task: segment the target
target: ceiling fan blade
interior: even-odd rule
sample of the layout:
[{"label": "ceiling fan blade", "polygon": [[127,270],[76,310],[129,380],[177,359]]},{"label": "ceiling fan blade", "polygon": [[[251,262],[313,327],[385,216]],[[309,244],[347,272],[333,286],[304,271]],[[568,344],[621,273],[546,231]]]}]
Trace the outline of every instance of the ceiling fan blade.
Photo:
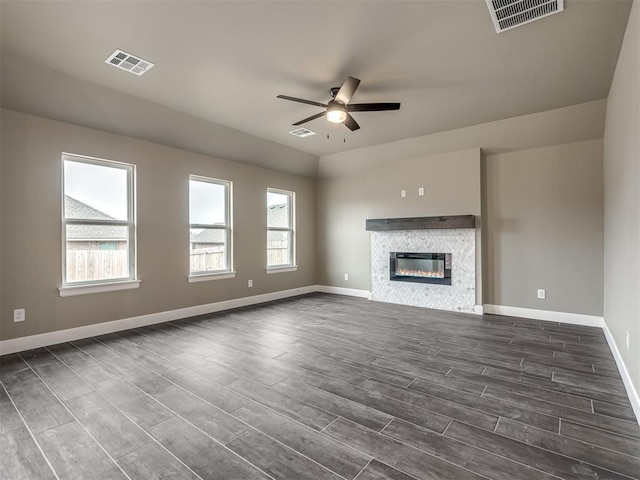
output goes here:
[{"label": "ceiling fan blade", "polygon": [[396,110],[400,110],[400,103],[366,103],[364,104],[353,104],[347,105],[347,110],[351,112],[381,111]]},{"label": "ceiling fan blade", "polygon": [[296,126],[301,125],[317,118],[319,118],[325,115],[326,113],[327,112],[322,112],[317,114],[316,114],[306,118],[302,120],[292,124],[292,125]]},{"label": "ceiling fan blade", "polygon": [[301,103],[317,106],[326,108],[328,104],[323,104],[318,102],[307,100],[289,96],[283,95],[278,95],[277,98],[283,99],[296,102]]},{"label": "ceiling fan blade", "polygon": [[344,124],[352,131],[354,131],[360,128],[360,127],[353,117],[349,114],[347,112],[346,120],[345,118]]},{"label": "ceiling fan blade", "polygon": [[359,79],[352,77],[348,77],[340,88],[335,97],[335,101],[345,104],[348,104],[359,85],[360,81]]}]

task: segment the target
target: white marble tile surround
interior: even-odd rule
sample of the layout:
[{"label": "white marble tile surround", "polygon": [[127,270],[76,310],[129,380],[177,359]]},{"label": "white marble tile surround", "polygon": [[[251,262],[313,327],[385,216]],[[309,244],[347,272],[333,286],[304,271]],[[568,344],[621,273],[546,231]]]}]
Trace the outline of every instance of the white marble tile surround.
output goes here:
[{"label": "white marble tile surround", "polygon": [[[371,232],[371,245],[372,299],[378,301],[410,305],[438,309],[473,313],[475,304],[476,273],[475,238],[475,229],[442,229],[375,231]],[[452,285],[443,285],[394,281],[389,281],[389,255],[391,251],[448,253],[452,253]]]}]

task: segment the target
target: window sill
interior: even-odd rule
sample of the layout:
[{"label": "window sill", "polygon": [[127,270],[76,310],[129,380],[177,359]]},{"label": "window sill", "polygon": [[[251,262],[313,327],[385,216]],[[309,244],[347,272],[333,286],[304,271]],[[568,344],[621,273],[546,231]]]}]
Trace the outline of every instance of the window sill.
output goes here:
[{"label": "window sill", "polygon": [[65,297],[81,295],[101,293],[139,288],[141,281],[139,280],[128,280],[124,281],[118,281],[109,283],[86,285],[80,285],[66,286],[58,288],[60,297]]},{"label": "window sill", "polygon": [[197,274],[188,276],[188,282],[193,283],[216,280],[235,278],[237,272],[232,272],[210,273]]},{"label": "window sill", "polygon": [[267,275],[268,274],[274,274],[279,273],[292,272],[297,271],[298,267],[297,265],[289,265],[287,266],[268,267],[266,270]]}]

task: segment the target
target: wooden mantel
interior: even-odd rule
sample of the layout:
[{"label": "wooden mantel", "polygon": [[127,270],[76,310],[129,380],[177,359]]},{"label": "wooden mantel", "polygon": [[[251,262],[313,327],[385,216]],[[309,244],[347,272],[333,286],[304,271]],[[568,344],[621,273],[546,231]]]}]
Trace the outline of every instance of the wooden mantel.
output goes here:
[{"label": "wooden mantel", "polygon": [[448,229],[475,228],[475,215],[456,215],[454,216],[413,217],[405,218],[367,219],[366,222],[366,231],[372,231],[412,230],[431,229]]}]

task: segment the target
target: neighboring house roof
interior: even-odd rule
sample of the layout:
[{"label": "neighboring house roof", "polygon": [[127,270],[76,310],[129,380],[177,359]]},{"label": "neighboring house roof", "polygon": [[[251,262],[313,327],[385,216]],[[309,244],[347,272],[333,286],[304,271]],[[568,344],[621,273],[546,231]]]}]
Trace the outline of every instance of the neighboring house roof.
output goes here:
[{"label": "neighboring house roof", "polygon": [[72,219],[108,220],[115,220],[113,217],[90,206],[72,197],[65,195],[65,217]]},{"label": "neighboring house roof", "polygon": [[[67,230],[67,241],[127,241],[127,227],[123,226],[101,225],[68,225]],[[90,220],[114,220],[113,217],[82,202],[65,194],[65,214],[67,218]],[[190,239],[191,243],[200,244],[225,244],[225,231],[220,229],[204,229]],[[274,226],[286,226],[288,222],[288,212],[286,204],[278,204],[267,207],[268,224]]]},{"label": "neighboring house roof", "polygon": [[[67,241],[127,241],[127,226],[103,225],[68,225],[66,235]],[[65,218],[89,220],[115,220],[113,217],[90,206],[72,197],[65,195]]]},{"label": "neighboring house roof", "polygon": [[[221,229],[203,229],[202,231],[192,237],[189,241],[193,244],[224,244],[225,240],[225,231]],[[267,211],[268,219],[268,224],[274,226],[286,226],[288,223],[288,213],[286,204],[276,204],[268,207]]]},{"label": "neighboring house roof", "polygon": [[67,241],[127,241],[127,227],[125,226],[97,225],[67,225]]},{"label": "neighboring house roof", "polygon": [[199,233],[193,236],[190,241],[195,244],[225,244],[225,230],[219,229],[204,229]]}]

